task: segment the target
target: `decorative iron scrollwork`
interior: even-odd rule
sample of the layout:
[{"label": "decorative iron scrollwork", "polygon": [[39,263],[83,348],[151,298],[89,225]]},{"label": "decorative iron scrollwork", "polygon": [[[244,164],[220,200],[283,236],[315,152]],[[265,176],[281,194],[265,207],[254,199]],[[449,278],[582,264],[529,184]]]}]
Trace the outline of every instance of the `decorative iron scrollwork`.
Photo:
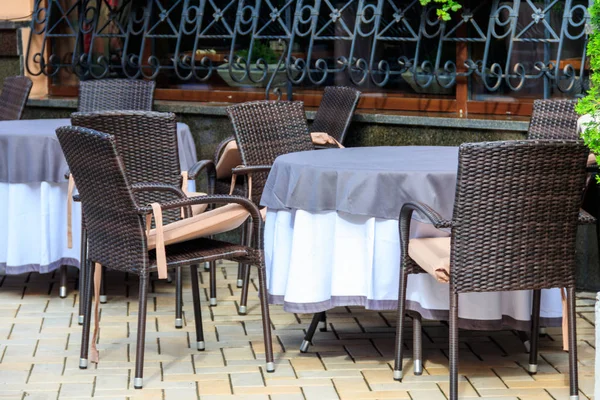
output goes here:
[{"label": "decorative iron scrollwork", "polygon": [[[434,8],[422,6],[417,0],[36,0],[26,68],[33,75],[55,76],[61,72],[75,74],[82,79],[98,79],[112,76],[152,79],[169,76],[182,81],[206,82],[216,74],[226,74],[233,84],[265,85],[267,97],[271,88],[279,85],[282,75],[290,85],[321,86],[341,75],[352,84],[359,86],[390,87],[400,81],[411,81],[415,88],[425,89],[433,85],[450,91],[460,76],[488,92],[522,90],[528,82],[542,81],[572,95],[585,90],[586,62],[585,54],[590,16],[587,9],[592,0],[487,0],[467,2],[451,21],[438,20]],[[281,42],[280,57],[275,61],[255,56],[259,45],[266,42]],[[215,43],[229,49],[218,63],[214,55],[203,53]],[[460,43],[467,44],[467,58],[457,58],[456,46]],[[34,37],[42,37],[41,49],[34,50],[31,44]],[[529,45],[534,51],[523,51]]]}]

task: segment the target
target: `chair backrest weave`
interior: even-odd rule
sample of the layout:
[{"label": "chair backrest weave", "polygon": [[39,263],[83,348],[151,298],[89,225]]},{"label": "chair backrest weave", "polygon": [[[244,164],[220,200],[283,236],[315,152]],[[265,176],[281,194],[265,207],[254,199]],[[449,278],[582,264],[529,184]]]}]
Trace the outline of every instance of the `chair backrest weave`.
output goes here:
[{"label": "chair backrest weave", "polygon": [[[247,166],[272,165],[277,157],[284,154],[315,149],[309,133],[303,103],[299,102],[277,101],[254,101],[228,107],[227,111],[233,125],[235,138],[238,145],[243,163]],[[264,173],[257,173],[252,176],[252,199],[259,202],[268,174]]]},{"label": "chair backrest weave", "polygon": [[113,136],[89,129],[71,126],[57,129],[57,136],[79,192],[85,217],[89,244],[88,252],[90,260],[111,268],[137,273],[149,263],[143,218],[135,211],[136,204],[125,173],[125,167],[118,153]]},{"label": "chair backrest weave", "polygon": [[516,141],[463,144],[460,148],[456,195],[453,216],[451,263],[451,291],[464,292],[505,291],[559,287],[572,287],[575,282],[575,240],[582,195],[585,186],[588,150],[582,142],[548,140],[544,141]]},{"label": "chair backrest weave", "polygon": [[[114,136],[118,151],[123,160],[128,181],[132,184],[153,182],[167,184],[181,188],[181,170],[178,152],[177,129],[176,116],[171,113],[165,113],[141,111],[105,111],[88,113],[72,113],[71,118],[72,126],[79,126],[107,133]],[[154,202],[163,202],[176,199],[168,192],[136,192],[135,197],[140,205],[144,205]],[[180,213],[176,210],[168,210],[163,215],[165,223],[172,222],[180,218]]]},{"label": "chair backrest weave", "polygon": [[32,80],[25,76],[14,76],[5,78],[2,90],[0,94],[0,120],[20,120],[32,87]]},{"label": "chair backrest weave", "polygon": [[124,79],[103,79],[101,80],[93,80],[81,81],[79,87],[79,98],[78,111],[85,112],[117,110],[134,110],[151,111],[153,103],[155,86],[155,82],[151,81]]},{"label": "chair backrest weave", "polygon": [[579,140],[579,135],[577,131],[577,121],[579,116],[575,111],[575,107],[577,100],[561,100],[548,99],[546,100],[535,100],[530,125],[528,131],[528,139],[550,139]]},{"label": "chair backrest weave", "polygon": [[311,128],[311,132],[324,132],[333,137],[341,143],[344,141],[347,131],[360,98],[361,92],[355,89],[348,87],[338,86],[340,87],[325,87],[322,100],[318,108]]}]

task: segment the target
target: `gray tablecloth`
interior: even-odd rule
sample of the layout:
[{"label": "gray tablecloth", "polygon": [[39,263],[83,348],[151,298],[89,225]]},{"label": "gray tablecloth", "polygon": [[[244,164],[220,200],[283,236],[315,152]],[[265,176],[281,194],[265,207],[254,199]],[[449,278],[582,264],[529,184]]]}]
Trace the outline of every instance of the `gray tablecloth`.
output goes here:
[{"label": "gray tablecloth", "polygon": [[[69,170],[57,139],[55,132],[58,127],[70,125],[70,119],[45,119],[43,120],[32,120],[0,121],[0,182],[7,183],[52,182],[58,183],[65,182],[64,174]],[[185,124],[177,123],[180,162],[182,170],[188,170],[197,160],[195,145],[189,127]]]},{"label": "gray tablecloth", "polygon": [[260,203],[272,210],[291,209],[299,209],[311,212],[336,210],[356,215],[363,215],[387,219],[398,219],[401,207],[407,201],[421,201],[431,206],[445,218],[450,218],[452,214],[458,161],[458,147],[424,147],[371,147],[319,150],[287,154],[277,158],[269,175]]}]

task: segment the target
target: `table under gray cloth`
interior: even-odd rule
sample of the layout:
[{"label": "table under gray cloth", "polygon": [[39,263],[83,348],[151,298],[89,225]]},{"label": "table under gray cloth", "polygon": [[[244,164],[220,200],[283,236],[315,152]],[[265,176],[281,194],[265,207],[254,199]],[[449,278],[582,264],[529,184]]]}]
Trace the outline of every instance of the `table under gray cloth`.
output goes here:
[{"label": "table under gray cloth", "polygon": [[[0,182],[11,183],[50,182],[57,183],[66,182],[64,175],[68,168],[55,132],[58,127],[71,125],[70,119],[42,119],[38,120],[28,120],[0,121]],[[189,128],[186,124],[178,123],[177,130],[180,162],[182,170],[188,170],[197,160],[195,144]]]},{"label": "table under gray cloth", "polygon": [[427,204],[437,211],[446,219],[452,216],[458,159],[458,147],[369,147],[321,150],[286,154],[277,158],[267,180],[260,204],[271,210],[296,209],[312,212],[337,210],[355,215],[363,215],[387,219],[398,219],[401,207],[407,201],[420,201]]}]

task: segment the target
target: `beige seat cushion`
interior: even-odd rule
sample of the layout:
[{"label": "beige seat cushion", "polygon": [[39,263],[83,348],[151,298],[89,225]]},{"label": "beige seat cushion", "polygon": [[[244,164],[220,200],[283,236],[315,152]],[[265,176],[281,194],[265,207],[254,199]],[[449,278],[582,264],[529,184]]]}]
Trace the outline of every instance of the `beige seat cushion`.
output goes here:
[{"label": "beige seat cushion", "polygon": [[227,178],[232,176],[232,169],[243,164],[241,158],[237,145],[236,141],[232,140],[225,146],[224,150],[219,159],[215,168],[216,170],[216,175],[217,179]]},{"label": "beige seat cushion", "polygon": [[[192,217],[180,220],[163,226],[165,245],[168,245],[202,237],[206,237],[233,230],[242,225],[250,215],[248,211],[240,205],[236,204],[227,204],[227,205],[196,215]],[[156,246],[156,229],[151,229],[148,234],[148,248],[153,250]],[[260,210],[263,221],[266,217],[266,207]]]},{"label": "beige seat cushion", "polygon": [[311,135],[311,139],[313,143],[313,144],[320,145],[334,145],[340,148],[344,148],[345,147],[334,138],[328,134],[324,132],[312,132]]},{"label": "beige seat cushion", "polygon": [[408,249],[408,254],[421,268],[434,277],[440,282],[449,283],[451,238],[449,237],[441,237],[439,238],[426,238],[410,239]]},{"label": "beige seat cushion", "polygon": [[[208,205],[209,204],[197,204],[191,206],[192,210],[192,214],[193,216],[198,215],[202,213],[207,209]],[[198,192],[187,192],[186,190],[185,194],[189,197],[207,196],[206,195],[206,193]]]},{"label": "beige seat cushion", "polygon": [[597,163],[595,154],[591,153],[590,153],[588,157],[587,165],[589,166],[594,165]]}]

